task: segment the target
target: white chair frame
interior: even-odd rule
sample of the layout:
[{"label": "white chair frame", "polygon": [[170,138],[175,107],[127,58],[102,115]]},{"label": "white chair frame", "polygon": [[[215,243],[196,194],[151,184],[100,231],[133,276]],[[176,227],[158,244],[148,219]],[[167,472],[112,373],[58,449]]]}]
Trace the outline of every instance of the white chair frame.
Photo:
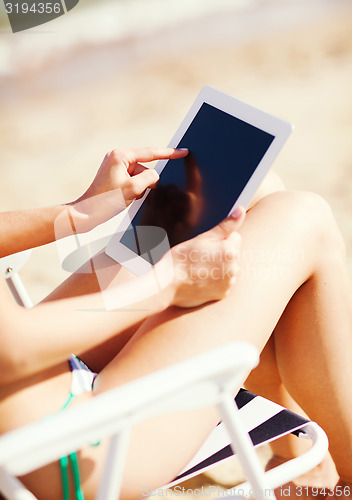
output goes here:
[{"label": "white chair frame", "polygon": [[248,373],[258,362],[258,351],[248,343],[234,342],[194,358],[157,372],[100,395],[79,406],[54,416],[50,419],[34,423],[7,433],[0,438],[0,490],[11,500],[35,500],[33,496],[15,476],[26,474],[86,445],[111,435],[110,446],[104,473],[96,500],[117,500],[120,491],[125,458],[131,430],[134,424],[156,415],[181,409],[187,410],[215,404],[229,434],[233,448],[239,458],[248,481],[236,487],[236,491],[243,490],[243,495],[253,496],[259,499],[273,497],[273,490],[318,465],[327,452],[328,444],[325,433],[313,422],[308,423],[303,431],[313,439],[313,447],[303,455],[267,472],[263,470],[248,434],[245,430],[233,399],[233,391],[240,386]]},{"label": "white chair frame", "polygon": [[6,281],[9,288],[14,298],[18,304],[30,309],[33,304],[25,287],[18,273],[30,256],[32,250],[27,250],[0,259],[0,276],[2,275]]}]

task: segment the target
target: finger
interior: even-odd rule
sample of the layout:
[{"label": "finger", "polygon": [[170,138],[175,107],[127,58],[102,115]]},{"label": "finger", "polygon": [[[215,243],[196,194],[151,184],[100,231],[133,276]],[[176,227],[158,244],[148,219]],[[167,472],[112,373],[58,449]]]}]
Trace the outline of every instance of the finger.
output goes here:
[{"label": "finger", "polygon": [[188,153],[188,149],[180,148],[181,149],[171,148],[140,148],[142,149],[126,150],[121,151],[128,163],[142,162],[146,162],[163,159],[174,159],[186,157]]},{"label": "finger", "polygon": [[149,168],[150,167],[148,167],[136,162],[137,163],[132,163],[128,168],[127,170],[129,174],[130,175],[132,176],[140,174],[140,173]]},{"label": "finger", "polygon": [[239,250],[241,246],[242,241],[242,237],[238,231],[234,231],[227,237],[225,241],[228,252],[232,252],[234,256],[234,258],[238,258]]},{"label": "finger", "polygon": [[244,221],[245,217],[245,209],[242,207],[237,207],[230,215],[211,230],[212,231],[217,234],[222,238],[226,239],[234,232],[238,231],[242,225]]},{"label": "finger", "polygon": [[128,197],[132,198],[136,198],[140,196],[148,188],[153,187],[159,178],[158,173],[153,169],[146,169],[140,173],[130,178],[129,183],[129,192]]}]

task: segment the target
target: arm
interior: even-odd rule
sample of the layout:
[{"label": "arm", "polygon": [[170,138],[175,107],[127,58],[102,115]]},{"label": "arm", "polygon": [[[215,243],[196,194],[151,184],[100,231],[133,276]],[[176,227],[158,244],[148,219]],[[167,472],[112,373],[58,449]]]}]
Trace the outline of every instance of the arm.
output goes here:
[{"label": "arm", "polygon": [[43,208],[0,213],[0,258],[5,256],[31,248],[47,244],[55,240],[55,235],[54,222],[65,210],[65,206],[55,206]]},{"label": "arm", "polygon": [[[102,306],[103,293],[60,300],[39,305],[27,311],[13,303],[2,283],[0,283],[0,337],[1,341],[0,360],[0,384],[6,384],[23,378],[66,360],[72,352],[77,354],[86,351],[123,331],[127,328],[171,306],[188,307],[196,307],[209,301],[221,299],[228,293],[238,269],[237,263],[240,240],[237,231],[244,218],[244,210],[227,219],[211,230],[170,250],[151,272],[133,282],[110,289],[115,303],[120,305],[121,309],[106,311]],[[152,293],[141,293],[151,289]]]},{"label": "arm", "polygon": [[0,258],[27,249],[43,245],[72,234],[86,232],[116,215],[129,205],[136,198],[142,195],[146,188],[154,186],[158,179],[158,175],[153,169],[143,166],[138,162],[147,162],[161,159],[180,158],[187,155],[188,151],[169,148],[147,148],[138,150],[116,150],[106,155],[92,183],[82,196],[72,203],[50,207],[35,209],[14,211],[0,214]]}]

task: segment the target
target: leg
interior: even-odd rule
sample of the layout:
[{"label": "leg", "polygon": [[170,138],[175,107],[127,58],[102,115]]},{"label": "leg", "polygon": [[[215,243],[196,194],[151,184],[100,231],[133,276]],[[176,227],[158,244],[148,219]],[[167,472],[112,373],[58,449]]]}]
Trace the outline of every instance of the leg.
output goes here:
[{"label": "leg", "polygon": [[[325,287],[329,287],[330,294],[321,294],[316,277],[306,283],[297,291],[287,307],[276,328],[270,344],[271,356],[277,364],[277,370],[271,365],[276,381],[271,388],[265,387],[264,392],[278,393],[280,398],[292,399],[283,386],[282,381],[295,399],[306,411],[312,419],[319,420],[323,416],[324,423],[320,420],[329,437],[331,452],[336,464],[339,475],[349,481],[351,476],[351,459],[348,455],[351,444],[348,415],[344,406],[350,404],[349,382],[352,373],[347,363],[341,371],[340,362],[352,347],[350,301],[350,285],[347,270],[342,260],[339,265],[331,265],[336,256],[331,255],[325,267],[324,276]],[[321,470],[325,476],[327,485],[333,471],[328,466],[328,459],[322,464]],[[310,352],[305,349],[318,349],[321,357],[314,362]],[[306,339],[309,331],[315,339],[315,345],[310,346]],[[257,386],[256,375],[253,372],[248,383]],[[287,446],[284,451],[276,449],[276,454],[285,456]],[[334,426],[340,426],[342,422],[341,432],[335,432]],[[307,382],[311,387],[310,391],[305,391]],[[340,383],[336,385],[333,381],[338,379]],[[299,377],[292,376],[299,372]],[[312,398],[312,394],[316,395],[317,399]]]},{"label": "leg", "polygon": [[[351,405],[351,396],[335,390],[335,405],[332,409],[324,400],[325,395],[322,390],[316,391],[319,380],[329,378],[328,386],[330,390],[349,378],[345,376],[351,369],[347,366],[346,353],[350,347],[351,318],[347,316],[349,284],[344,277],[347,273],[343,257],[343,245],[329,209],[319,198],[312,195],[292,193],[277,193],[264,198],[250,212],[243,228],[243,272],[231,295],[222,301],[192,311],[170,310],[146,322],[138,333],[109,366],[98,376],[97,391],[99,392],[195,354],[234,339],[248,339],[262,349],[281,315],[294,293],[311,284],[314,294],[314,309],[309,312],[322,322],[319,329],[305,331],[300,344],[290,337],[290,344],[299,349],[305,348],[303,355],[306,366],[299,362],[299,351],[293,355],[285,370],[285,378],[292,386],[299,375],[298,369],[309,372],[309,376],[304,375],[298,400],[307,411],[331,434],[332,451],[335,462],[342,477],[350,480],[351,472],[342,465],[352,463],[351,444],[352,436],[348,424]],[[178,437],[181,433],[191,449],[200,443],[199,438],[204,436],[202,429],[208,428],[213,418],[209,413],[208,419],[203,415],[196,425],[199,432],[195,436],[192,418],[188,420],[189,428],[182,429],[184,422],[173,421],[172,428],[176,437],[175,441],[169,436],[167,441],[177,449]],[[331,359],[331,343],[336,341],[326,311],[336,311],[334,317],[334,322],[345,326],[340,334],[338,359]],[[165,440],[159,440],[156,433],[152,440],[157,457],[164,457],[163,450]],[[178,455],[175,450],[172,465],[175,474],[184,463],[185,453]],[[139,477],[126,468],[126,491],[138,491],[136,482],[131,483],[128,477]],[[149,479],[155,484],[162,482],[162,478],[154,470]],[[288,358],[293,353],[280,345]],[[331,426],[332,421],[341,423],[337,429]]]},{"label": "leg", "polygon": [[[275,332],[281,330],[284,319],[281,319],[261,354],[261,359],[260,364],[250,375],[245,384],[248,389],[281,405],[296,413],[307,416],[288,392],[281,379],[277,364],[275,345]],[[282,462],[300,455],[310,446],[306,441],[296,439],[294,436],[287,436],[270,444],[273,453],[273,457],[268,464],[268,469]],[[299,479],[298,484],[307,484],[317,486],[325,484],[335,484],[336,480],[336,470],[329,454],[324,461],[314,470]],[[270,171],[251,202],[250,209],[265,196],[273,192],[284,190],[285,188],[280,178],[274,172]],[[294,302],[295,296],[290,301]],[[285,311],[282,318],[285,318]],[[306,328],[310,328],[309,324]]]},{"label": "leg", "polygon": [[[251,372],[245,383],[245,387],[249,390],[279,404],[296,413],[308,418],[307,416],[288,392],[281,379],[277,364],[275,345],[275,334],[280,327],[284,313],[268,342],[262,352],[259,366]],[[288,460],[299,456],[306,452],[311,446],[310,442],[296,437],[291,434],[269,444],[273,454],[267,465],[266,469],[269,470]],[[294,497],[295,485],[321,487],[333,487],[336,483],[338,478],[335,466],[330,455],[327,455],[319,466],[293,481],[290,490]],[[280,489],[276,494],[278,498],[280,495]],[[294,301],[295,295],[291,300]],[[285,498],[287,498],[287,489],[286,494]]]},{"label": "leg", "polygon": [[[252,371],[245,384],[247,389],[268,399],[274,401],[290,410],[303,416],[306,416],[303,411],[288,393],[280,377],[277,365],[274,336],[275,338],[275,330],[267,343],[261,354],[259,367]],[[276,440],[270,444],[273,454],[269,467],[274,464],[283,459],[287,460],[300,455],[306,450],[309,444],[302,440],[298,440],[293,436],[287,436],[279,440]],[[252,200],[249,209],[253,208],[261,199],[271,193],[284,190],[285,188],[280,178],[274,172],[270,171],[259,188]],[[324,474],[326,478],[326,470]]]},{"label": "leg", "polygon": [[[191,310],[171,309],[147,321],[122,351],[98,376],[96,389],[98,393],[231,340],[249,340],[262,350],[293,294],[305,283],[314,282],[316,309],[311,313],[319,317],[324,310],[335,310],[335,324],[346,320],[342,297],[347,293],[348,286],[338,270],[343,269],[342,245],[330,212],[319,198],[308,194],[284,192],[267,196],[253,207],[242,230],[243,242],[242,273],[229,296],[224,300]],[[141,496],[143,486],[154,487],[170,480],[187,462],[216,422],[217,416],[210,410],[166,416],[142,425],[135,431],[126,466],[123,495],[127,497]],[[346,344],[339,363],[334,363],[334,369],[330,369],[330,353],[323,342],[317,342],[317,335],[326,338],[333,334],[324,320],[320,332],[307,331],[304,346],[311,356],[308,362],[316,367],[315,376],[321,380],[329,378],[329,388],[344,382],[348,369],[346,355],[349,346],[349,331],[344,330],[339,341]],[[343,439],[352,440],[351,432],[347,424],[351,406],[351,396],[337,392],[335,398],[340,406],[326,409],[326,404],[315,397],[316,382],[308,377],[302,386],[306,394],[305,399],[310,398],[318,403],[316,420],[323,426],[332,418],[341,425],[328,431],[335,433],[334,459],[339,469],[341,456],[337,446]],[[101,464],[97,455],[100,451],[91,448],[83,452],[86,458],[82,463],[82,476],[87,487],[93,495],[95,477],[99,475]],[[344,458],[348,464],[352,462],[350,446]],[[334,273],[338,284],[326,286],[327,279],[332,280]],[[297,376],[297,367],[294,363],[292,377]],[[320,362],[324,357],[325,365]]]},{"label": "leg", "polygon": [[[350,283],[347,270],[342,261],[339,265],[331,265],[334,257],[327,261],[323,277],[324,286],[329,289],[329,294],[322,294],[316,277],[303,285],[295,294],[295,298],[289,305],[277,328],[275,335],[275,347],[280,375],[289,392],[313,420],[319,421],[328,435],[330,443],[330,451],[334,459],[340,477],[350,481],[352,476],[351,439],[351,419],[347,409],[352,404],[350,385],[352,377],[351,364],[342,362],[352,352]],[[320,356],[311,356],[311,349],[317,350]],[[307,331],[313,339],[312,343],[307,342]],[[292,373],[300,373],[300,377],[294,378]],[[310,390],[304,390],[307,383]]]}]

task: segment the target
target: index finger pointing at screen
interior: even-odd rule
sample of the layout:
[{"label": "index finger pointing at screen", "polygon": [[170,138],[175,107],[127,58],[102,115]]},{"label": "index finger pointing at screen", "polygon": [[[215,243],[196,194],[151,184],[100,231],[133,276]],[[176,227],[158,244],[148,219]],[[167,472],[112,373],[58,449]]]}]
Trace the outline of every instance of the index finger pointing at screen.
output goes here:
[{"label": "index finger pointing at screen", "polygon": [[172,148],[140,148],[142,149],[128,150],[123,150],[122,152],[124,156],[128,163],[143,162],[148,162],[156,160],[165,159],[176,159],[184,157],[188,155],[188,149],[184,148],[180,149]]}]

